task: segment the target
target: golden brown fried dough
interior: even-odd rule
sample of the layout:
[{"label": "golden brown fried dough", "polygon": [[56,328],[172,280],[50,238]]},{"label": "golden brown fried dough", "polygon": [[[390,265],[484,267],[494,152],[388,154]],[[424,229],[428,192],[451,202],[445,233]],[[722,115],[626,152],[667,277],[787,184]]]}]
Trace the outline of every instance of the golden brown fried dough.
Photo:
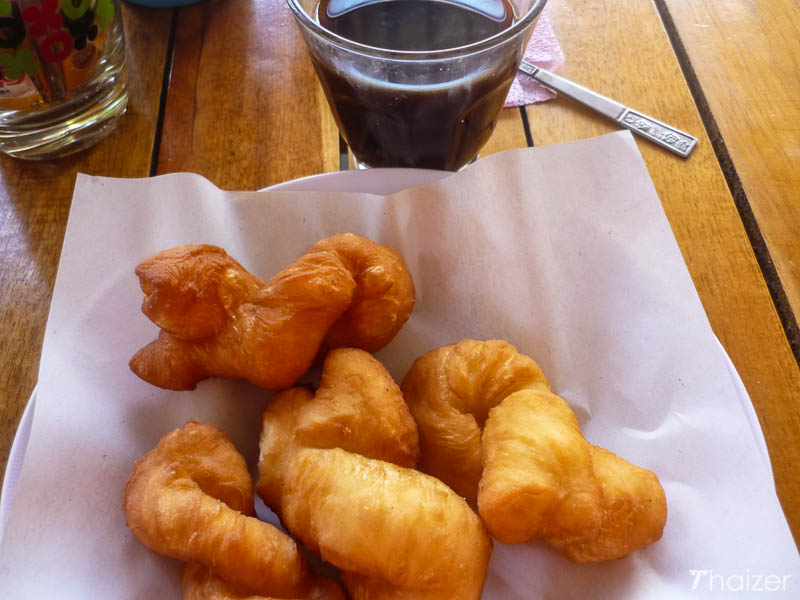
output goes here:
[{"label": "golden brown fried dough", "polygon": [[351,348],[342,348],[328,352],[323,367],[320,387],[316,391],[312,410],[303,411],[297,421],[297,439],[303,445],[322,448],[337,447],[369,457],[412,468],[419,461],[419,438],[416,424],[408,409],[400,389],[381,363],[365,351]]},{"label": "golden brown fried dough", "polygon": [[322,351],[342,347],[359,348],[371,353],[377,352],[395,337],[410,315],[415,302],[415,290],[411,276],[403,259],[395,249],[353,234],[339,234],[321,240],[310,249],[308,254],[327,253],[337,257],[351,274],[355,282],[354,294],[346,310],[326,333]]},{"label": "golden brown fried dough", "polygon": [[299,414],[309,409],[315,396],[309,389],[296,387],[275,394],[267,405],[262,415],[262,427],[260,435],[259,479],[256,485],[256,491],[266,504],[280,516],[285,472],[289,463],[299,447],[296,438],[296,431]]},{"label": "golden brown fried dough", "polygon": [[492,545],[481,521],[464,500],[439,481],[416,471],[387,461],[413,466],[419,455],[416,426],[398,388],[381,364],[361,350],[341,349],[330,352],[323,367],[322,384],[314,397],[308,390],[296,388],[277,394],[264,410],[257,491],[280,516],[287,529],[311,550],[341,569],[344,583],[352,598],[380,600],[396,599],[435,600],[480,598]]},{"label": "golden brown fried dough", "polygon": [[287,471],[283,496],[283,519],[289,531],[308,548],[342,570],[345,584],[354,598],[430,598],[460,600],[480,599],[492,545],[481,521],[462,498],[438,480],[415,470],[368,458],[339,449],[299,449]]},{"label": "golden brown fried dough", "polygon": [[505,544],[521,543],[543,536],[564,540],[589,539],[595,537],[601,525],[603,500],[600,484],[593,470],[589,444],[584,439],[574,414],[564,400],[547,390],[524,390],[513,393],[490,411],[483,433],[484,465],[478,493],[478,509],[490,534]]},{"label": "golden brown fried dough", "polygon": [[652,471],[636,466],[607,450],[597,446],[591,446],[591,453],[594,472],[601,484],[604,499],[601,529],[596,536],[587,540],[570,541],[556,538],[546,540],[559,549],[570,559],[577,562],[591,562],[609,560],[621,557],[661,539],[667,516],[666,496],[657,476]]},{"label": "golden brown fried dough", "polygon": [[414,286],[403,260],[395,250],[354,234],[340,234],[319,241],[309,251],[266,283],[251,274],[219,247],[207,245],[184,246],[160,252],[138,265],[136,272],[145,296],[142,311],[162,329],[158,338],[136,353],[130,363],[131,369],[143,379],[164,389],[189,390],[206,377],[244,378],[267,389],[283,389],[293,384],[308,368],[321,347],[354,346],[374,353],[390,341],[409,317],[414,303]]},{"label": "golden brown fried dough", "polygon": [[417,359],[402,383],[402,391],[409,408],[419,427],[422,469],[441,480],[470,501],[475,501],[483,466],[481,441],[482,429],[490,409],[511,393],[524,389],[550,389],[547,381],[538,365],[530,358],[517,352],[513,346],[501,340],[485,341],[464,340],[459,343],[438,348]]},{"label": "golden brown fried dough", "polygon": [[190,420],[184,426],[165,435],[156,447],[136,462],[125,488],[123,506],[129,528],[140,542],[155,552],[185,561],[201,563],[227,582],[258,594],[287,598],[304,597],[311,585],[310,572],[294,541],[276,528],[253,517],[252,483],[244,460],[220,428]]},{"label": "golden brown fried dough", "polygon": [[660,538],[666,519],[665,495],[655,475],[586,442],[573,413],[565,401],[552,393],[536,364],[503,341],[478,342],[467,340],[432,351],[416,361],[403,383],[403,393],[419,425],[423,467],[471,499],[477,497],[478,509],[490,533],[503,543],[519,543],[541,536],[575,561],[597,561],[621,557]]},{"label": "golden brown fried dough", "polygon": [[441,600],[451,598],[447,593],[436,589],[430,590],[408,589],[397,588],[386,582],[352,573],[343,573],[342,578],[349,593],[350,600]]},{"label": "golden brown fried dough", "polygon": [[[284,600],[277,598],[250,594],[231,585],[215,576],[204,566],[197,564],[187,564],[183,571],[182,586],[184,600]],[[310,591],[306,596],[293,596],[291,600],[346,600],[343,589],[339,583],[326,577],[317,577],[314,582]]]},{"label": "golden brown fried dough", "polygon": [[565,401],[551,392],[540,390],[524,390],[511,395],[490,411],[483,433],[484,468],[478,494],[478,510],[492,536],[505,543],[520,543],[541,537],[574,561],[583,562],[609,560],[621,557],[660,539],[666,519],[666,497],[655,473],[636,466],[608,451],[585,441],[573,413]]},{"label": "golden brown fried dough", "polygon": [[282,483],[287,462],[299,447],[307,446],[325,448],[339,447],[369,457],[409,467],[415,466],[419,458],[419,448],[417,427],[403,399],[400,389],[380,362],[366,352],[358,349],[337,349],[329,352],[323,365],[321,385],[315,395],[305,388],[292,388],[276,394],[264,410],[260,442],[259,481],[256,489],[267,505],[280,514]]}]

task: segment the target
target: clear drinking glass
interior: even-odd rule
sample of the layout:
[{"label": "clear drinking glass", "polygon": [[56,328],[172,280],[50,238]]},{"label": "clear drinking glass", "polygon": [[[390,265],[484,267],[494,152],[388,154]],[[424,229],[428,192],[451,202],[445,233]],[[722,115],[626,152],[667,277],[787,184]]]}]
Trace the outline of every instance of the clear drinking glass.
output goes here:
[{"label": "clear drinking glass", "polygon": [[125,64],[125,46],[119,0],[0,0],[0,151],[22,158],[47,158],[65,155],[85,148],[109,133],[126,110],[128,97]]},{"label": "clear drinking glass", "polygon": [[[514,21],[503,30],[485,39],[458,47],[449,47],[426,51],[388,49],[357,42],[332,32],[321,25],[318,13],[319,0],[287,0],[299,25],[338,127],[362,167],[404,167],[457,170],[473,160],[494,129],[499,113],[522,58],[526,44],[546,0],[510,0],[514,13]],[[443,19],[428,25],[444,30],[454,25]]]}]

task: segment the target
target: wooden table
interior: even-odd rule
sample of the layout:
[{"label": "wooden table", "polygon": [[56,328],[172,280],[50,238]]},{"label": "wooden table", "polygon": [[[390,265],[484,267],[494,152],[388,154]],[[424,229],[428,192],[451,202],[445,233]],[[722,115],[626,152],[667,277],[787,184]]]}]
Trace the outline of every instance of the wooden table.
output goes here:
[{"label": "wooden table", "polygon": [[[643,141],[639,146],[712,325],[742,377],[760,419],[771,456],[777,490],[796,540],[800,540],[800,409],[800,351],[796,315],[800,307],[800,91],[800,8],[795,0],[550,0],[548,12],[567,59],[561,74],[697,136],[701,142],[687,161]],[[256,189],[294,178],[339,169],[343,163],[339,137],[285,0],[209,0],[182,9],[151,9],[127,5],[124,12],[131,86],[130,107],[119,128],[92,150],[58,161],[38,164],[0,157],[0,471],[4,466],[19,419],[36,382],[39,358],[76,172],[129,178],[178,171],[197,171],[224,189]],[[521,109],[506,109],[483,155],[532,143],[542,145],[587,138],[615,130],[614,125],[562,98]]]}]

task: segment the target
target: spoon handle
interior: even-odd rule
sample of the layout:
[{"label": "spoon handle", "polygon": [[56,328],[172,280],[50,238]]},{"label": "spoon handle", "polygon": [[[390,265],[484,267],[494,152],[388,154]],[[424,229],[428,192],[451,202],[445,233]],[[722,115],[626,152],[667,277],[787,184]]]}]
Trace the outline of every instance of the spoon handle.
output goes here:
[{"label": "spoon handle", "polygon": [[688,157],[697,144],[697,138],[604,96],[560,76],[522,60],[520,70],[532,77],[544,85],[577,101],[615,121],[627,129],[683,157]]}]

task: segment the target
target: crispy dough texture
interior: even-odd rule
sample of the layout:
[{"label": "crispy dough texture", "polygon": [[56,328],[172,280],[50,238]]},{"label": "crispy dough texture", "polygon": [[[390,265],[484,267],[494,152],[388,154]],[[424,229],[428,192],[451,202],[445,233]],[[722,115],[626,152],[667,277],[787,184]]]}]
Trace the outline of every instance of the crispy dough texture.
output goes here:
[{"label": "crispy dough texture", "polygon": [[342,349],[330,352],[323,367],[322,384],[316,394],[298,387],[277,394],[264,410],[260,446],[258,494],[279,514],[286,528],[309,548],[342,570],[342,578],[352,600],[424,599],[437,600],[464,600],[480,598],[492,545],[481,521],[464,500],[439,481],[410,468],[418,462],[417,429],[398,388],[381,364],[362,350]]},{"label": "crispy dough texture", "polygon": [[364,350],[342,348],[330,351],[324,361],[320,386],[315,394],[304,388],[291,388],[275,395],[263,412],[260,442],[259,479],[256,489],[264,502],[279,514],[281,510],[281,493],[287,465],[298,448],[306,446],[325,448],[337,447],[369,457],[408,467],[414,467],[419,459],[418,430],[399,388],[381,363]]},{"label": "crispy dough texture", "polygon": [[323,365],[320,385],[315,394],[313,409],[304,411],[298,418],[296,436],[302,445],[325,448],[337,447],[369,457],[408,467],[415,467],[420,457],[418,429],[399,388],[383,365],[368,353],[360,349],[342,348],[328,352]]},{"label": "crispy dough texture", "polygon": [[660,539],[666,519],[666,498],[656,475],[586,441],[568,404],[552,392],[537,365],[504,341],[464,341],[432,351],[416,361],[403,383],[404,396],[419,425],[423,468],[477,503],[478,509],[490,534],[503,543],[519,543],[542,537],[571,559],[580,562],[608,560],[620,557]]},{"label": "crispy dough texture", "polygon": [[551,392],[540,390],[523,390],[511,394],[490,411],[483,433],[484,466],[478,493],[478,510],[491,534],[502,543],[514,544],[545,536],[557,539],[589,539],[597,536],[602,520],[603,496],[599,482],[592,468],[589,445],[582,436],[577,420],[566,402]]},{"label": "crispy dough texture", "polygon": [[[277,598],[250,594],[235,587],[217,577],[202,565],[195,563],[185,565],[182,578],[183,600],[284,600]],[[294,597],[290,600],[347,600],[341,585],[337,582],[327,577],[319,577],[314,580],[310,591],[307,595]]]},{"label": "crispy dough texture", "polygon": [[419,427],[422,470],[440,479],[461,495],[471,501],[475,501],[483,466],[481,438],[483,426],[490,409],[501,402],[508,395],[521,389],[550,389],[547,381],[539,366],[530,358],[517,352],[516,348],[504,341],[494,340],[484,342],[464,340],[456,344],[440,347],[417,359],[402,383],[402,392],[411,412]]},{"label": "crispy dough texture", "polygon": [[479,600],[485,579],[492,544],[480,520],[464,500],[438,480],[415,470],[368,458],[339,449],[304,449],[297,452],[288,471],[283,498],[283,521],[298,541],[344,571],[343,580],[354,598],[423,598]]},{"label": "crispy dough texture", "polygon": [[123,507],[129,528],[140,542],[157,553],[189,562],[201,563],[219,577],[253,593],[284,598],[304,598],[311,585],[310,572],[294,541],[276,528],[254,517],[252,483],[244,460],[224,433],[217,427],[190,420],[184,426],[165,435],[156,447],[136,462],[124,491]]},{"label": "crispy dough texture", "polygon": [[605,449],[592,445],[591,450],[593,469],[601,484],[604,500],[604,516],[599,533],[591,539],[573,541],[561,539],[547,539],[549,543],[560,550],[570,559],[577,562],[594,562],[614,559],[628,554],[660,539],[667,516],[667,505],[664,491],[655,473],[633,464]]},{"label": "crispy dough texture", "polygon": [[297,260],[266,283],[250,273],[221,248],[209,245],[191,245],[165,250],[143,261],[136,269],[144,296],[142,310],[161,330],[158,338],[137,352],[130,361],[130,367],[140,378],[164,389],[191,390],[204,378],[215,376],[246,379],[269,390],[286,389],[304,374],[320,349],[350,346],[375,352],[389,342],[408,319],[415,301],[413,282],[404,261],[394,249],[353,234],[340,234],[321,240]]}]

